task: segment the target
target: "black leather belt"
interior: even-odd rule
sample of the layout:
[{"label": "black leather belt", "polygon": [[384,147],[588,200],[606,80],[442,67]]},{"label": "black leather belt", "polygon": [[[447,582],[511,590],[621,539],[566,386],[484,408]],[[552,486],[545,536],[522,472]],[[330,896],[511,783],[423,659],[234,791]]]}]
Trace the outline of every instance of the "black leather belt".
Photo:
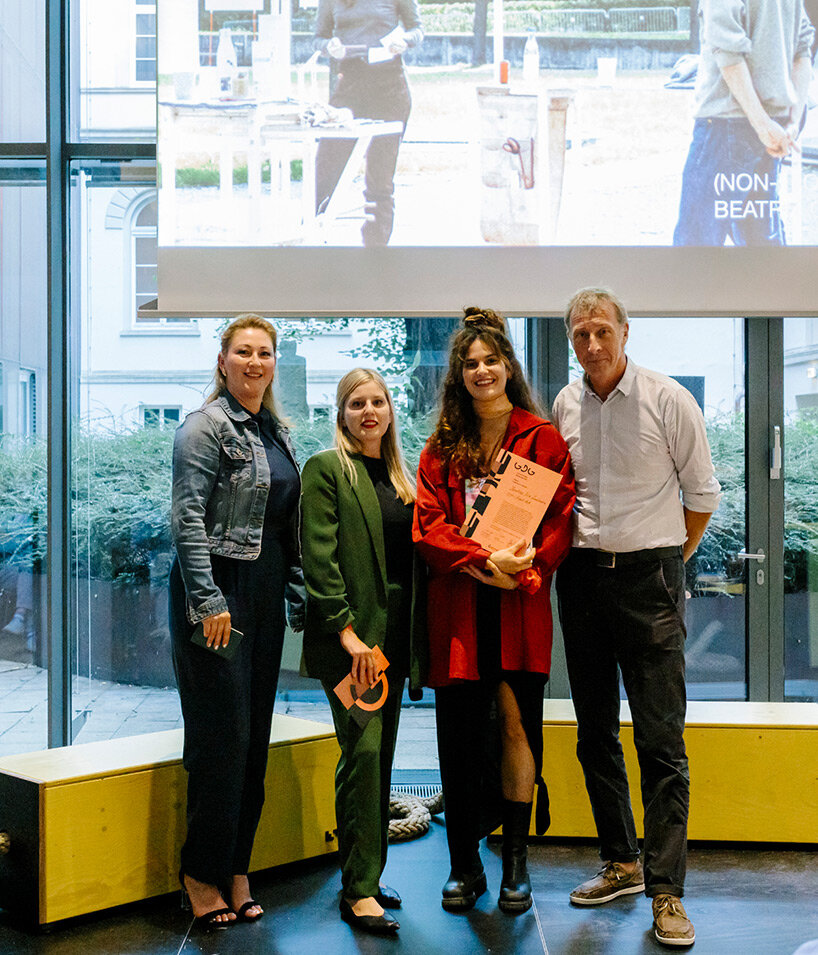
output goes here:
[{"label": "black leather belt", "polygon": [[572,547],[572,557],[581,558],[600,568],[612,569],[652,561],[682,556],[682,546],[669,546],[628,552],[616,552],[587,548]]}]

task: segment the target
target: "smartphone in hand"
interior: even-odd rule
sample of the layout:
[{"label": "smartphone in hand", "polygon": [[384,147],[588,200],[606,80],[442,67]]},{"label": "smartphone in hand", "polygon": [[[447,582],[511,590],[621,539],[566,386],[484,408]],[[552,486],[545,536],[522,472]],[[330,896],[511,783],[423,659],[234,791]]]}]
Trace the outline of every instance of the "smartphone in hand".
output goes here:
[{"label": "smartphone in hand", "polygon": [[226,660],[233,661],[244,633],[232,627],[231,629],[229,641],[227,645],[213,646],[208,647],[203,628],[203,623],[199,622],[196,626],[191,637],[191,642]]}]

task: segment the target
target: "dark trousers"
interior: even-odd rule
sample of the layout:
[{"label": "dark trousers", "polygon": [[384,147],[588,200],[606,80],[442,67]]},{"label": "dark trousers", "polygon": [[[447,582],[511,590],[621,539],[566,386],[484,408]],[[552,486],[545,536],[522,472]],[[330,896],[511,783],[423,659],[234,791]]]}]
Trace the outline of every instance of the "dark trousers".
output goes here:
[{"label": "dark trousers", "polygon": [[[371,67],[363,63],[351,62],[342,66],[342,72],[330,101],[332,106],[350,108],[356,118],[401,121],[405,126],[411,110],[411,98],[405,73],[400,63],[396,62]],[[373,218],[367,220],[362,229],[364,245],[386,245],[391,235],[394,218],[394,177],[402,135],[374,136],[367,151],[364,195],[367,213]],[[354,146],[354,139],[320,139],[316,160],[316,207],[320,208],[323,201],[332,195]]]},{"label": "dark trousers", "polygon": [[379,879],[387,860],[391,772],[397,733],[404,678],[390,683],[390,692],[385,703],[362,728],[344,707],[333,690],[334,684],[322,681],[331,709],[341,753],[335,774],[336,814],[343,895],[349,899],[373,897],[378,893]]},{"label": "dark trousers", "polygon": [[227,601],[234,628],[245,633],[236,657],[228,662],[189,641],[193,629],[185,616],[185,592],[178,564],[175,560],[170,575],[170,620],[174,662],[184,723],[183,763],[188,774],[187,805],[187,836],[181,852],[181,871],[204,883],[224,885],[236,874],[247,874],[253,842],[265,796],[264,784],[270,733],[284,634],[283,563],[280,546],[265,546],[258,561],[241,561],[212,557],[214,576]]},{"label": "dark trousers", "polygon": [[683,174],[679,216],[673,239],[673,245],[723,246],[728,236],[736,246],[785,245],[785,234],[779,210],[778,178],[781,162],[767,153],[749,122],[742,118],[720,119],[696,119],[692,140]]},{"label": "dark trousers", "polygon": [[445,810],[446,828],[452,870],[460,874],[474,873],[481,869],[478,847],[479,840],[501,824],[502,798],[500,765],[501,759],[501,741],[496,702],[498,682],[502,680],[508,683],[515,695],[534,760],[536,775],[540,773],[542,762],[542,703],[546,674],[512,673],[500,671],[495,679],[465,682],[435,689],[437,740]]},{"label": "dark trousers", "polygon": [[686,707],[684,648],[684,566],[680,556],[609,569],[597,567],[581,550],[574,549],[559,569],[556,584],[571,690],[578,723],[577,755],[582,766],[604,860],[631,861],[639,855],[622,748],[619,739],[620,671],[630,706],[641,776],[641,791],[644,810],[644,865],[647,896],[667,893],[683,896],[689,798],[689,776],[683,736]]}]

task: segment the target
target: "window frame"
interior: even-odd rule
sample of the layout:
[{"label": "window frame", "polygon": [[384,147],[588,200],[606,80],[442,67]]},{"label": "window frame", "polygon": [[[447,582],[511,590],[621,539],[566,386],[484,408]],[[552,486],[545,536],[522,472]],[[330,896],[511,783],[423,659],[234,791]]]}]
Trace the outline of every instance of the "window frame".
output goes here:
[{"label": "window frame", "polygon": [[[156,0],[133,0],[131,58],[130,79],[136,88],[148,88],[156,86],[157,78],[157,57],[156,53],[157,33],[156,28],[157,6]],[[140,57],[138,51],[138,40],[152,37],[154,44],[154,53],[152,58]],[[154,16],[154,28],[152,34],[138,32],[139,16]],[[148,79],[140,79],[138,75],[139,63],[153,62],[153,77]]]},{"label": "window frame", "polygon": [[[126,325],[131,328],[140,329],[161,324],[161,320],[139,317],[139,296],[147,294],[150,296],[146,301],[156,297],[157,292],[147,293],[139,293],[138,269],[147,265],[138,261],[138,239],[153,239],[156,248],[158,245],[157,240],[158,230],[156,226],[138,226],[139,215],[152,203],[157,204],[156,189],[144,191],[133,200],[126,222],[127,231],[128,265],[125,274],[129,276],[130,284],[127,297]],[[158,270],[158,263],[154,260],[153,267]],[[159,259],[155,254],[154,259]]]},{"label": "window frame", "polygon": [[[157,428],[161,430],[165,429],[176,428],[181,424],[183,409],[181,405],[147,404],[140,403],[139,408],[139,414],[140,426],[143,428]],[[156,413],[157,417],[156,422],[148,423],[146,419],[147,413]],[[170,419],[167,417],[167,412],[174,412],[177,417]]]}]

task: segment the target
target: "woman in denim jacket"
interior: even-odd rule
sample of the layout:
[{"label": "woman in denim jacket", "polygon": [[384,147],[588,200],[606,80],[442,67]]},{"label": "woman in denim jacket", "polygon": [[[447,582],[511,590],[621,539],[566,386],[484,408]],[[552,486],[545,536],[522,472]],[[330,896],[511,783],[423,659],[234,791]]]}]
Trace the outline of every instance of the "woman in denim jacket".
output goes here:
[{"label": "woman in denim jacket", "polygon": [[[234,320],[223,333],[215,376],[216,388],[202,408],[189,414],[175,435],[173,459],[172,531],[177,553],[170,575],[170,618],[174,662],[185,728],[184,764],[188,773],[187,838],[182,850],[180,878],[200,926],[225,929],[231,922],[256,920],[263,911],[250,895],[247,876],[252,846],[264,798],[264,782],[270,732],[285,626],[285,596],[293,629],[303,626],[303,589],[298,548],[299,474],[287,434],[276,414],[272,393],[277,332],[270,323],[256,315],[243,315]],[[231,640],[243,634],[231,660],[223,656]],[[190,641],[199,622],[207,648]]]}]

